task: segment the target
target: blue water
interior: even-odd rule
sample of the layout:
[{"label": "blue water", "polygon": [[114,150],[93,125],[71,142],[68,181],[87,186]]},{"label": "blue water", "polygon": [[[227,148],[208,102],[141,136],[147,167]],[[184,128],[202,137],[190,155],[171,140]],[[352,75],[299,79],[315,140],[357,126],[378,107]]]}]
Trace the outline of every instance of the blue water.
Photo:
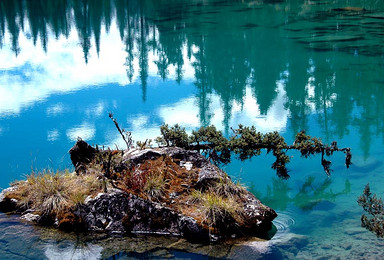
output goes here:
[{"label": "blue water", "polygon": [[[279,215],[275,222],[277,234],[263,246],[253,244],[238,250],[232,249],[232,257],[301,259],[332,258],[373,258],[381,255],[383,241],[359,226],[362,210],[355,202],[368,182],[379,196],[383,196],[384,70],[384,4],[379,1],[266,1],[124,1],[114,0],[77,2],[67,0],[43,1],[3,0],[0,4],[0,169],[0,188],[7,188],[12,181],[23,178],[32,171],[72,168],[67,152],[79,136],[89,143],[124,148],[124,144],[107,114],[112,111],[122,127],[132,132],[135,141],[159,136],[159,126],[165,123],[172,125],[177,123],[191,131],[203,125],[213,124],[227,135],[239,124],[254,125],[262,132],[278,131],[291,143],[297,131],[304,130],[328,143],[337,140],[340,147],[351,147],[353,155],[351,168],[346,170],[343,153],[331,156],[333,173],[329,178],[323,171],[318,156],[303,160],[298,153],[291,152],[290,180],[279,180],[270,166],[274,158],[265,154],[246,162],[234,161],[224,168],[232,177],[239,180],[267,205],[275,209]],[[131,251],[125,248],[109,250],[107,245],[97,241],[87,240],[89,250],[81,251],[72,237],[47,239],[31,226],[2,215],[0,228],[5,231],[0,243],[0,251],[9,257],[59,258],[75,251],[74,258],[139,257],[150,253]],[[166,256],[187,257],[184,253],[168,251]],[[192,252],[188,258],[203,256],[207,253]]]}]

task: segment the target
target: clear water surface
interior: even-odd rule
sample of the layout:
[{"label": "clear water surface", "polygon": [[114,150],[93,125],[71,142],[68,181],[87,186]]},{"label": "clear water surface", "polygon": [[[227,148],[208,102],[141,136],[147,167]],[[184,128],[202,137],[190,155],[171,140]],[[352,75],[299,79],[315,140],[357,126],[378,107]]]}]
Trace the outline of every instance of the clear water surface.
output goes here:
[{"label": "clear water surface", "polygon": [[[54,0],[29,1],[23,0],[1,0],[0,8],[0,188],[6,188],[14,180],[23,178],[33,170],[71,168],[68,151],[79,136],[92,144],[125,147],[107,114],[112,111],[121,125],[132,131],[135,141],[159,136],[159,126],[164,123],[182,125],[189,131],[204,125],[213,124],[227,135],[239,124],[254,125],[262,132],[278,130],[289,142],[302,129],[328,143],[337,140],[340,146],[350,146],[353,153],[353,164],[350,169],[345,169],[343,154],[333,155],[333,174],[328,179],[320,164],[320,158],[303,159],[295,152],[289,167],[291,176],[290,180],[279,180],[270,166],[271,159],[267,154],[246,162],[234,161],[224,169],[235,179],[239,179],[266,204],[275,209],[279,215],[274,222],[278,232],[269,242],[249,243],[243,248],[223,245],[193,251],[194,245],[179,250],[150,246],[149,238],[116,239],[112,242],[102,238],[88,238],[41,229],[19,221],[16,217],[0,214],[0,256],[7,258],[61,259],[106,258],[122,259],[146,257],[204,258],[207,254],[218,257],[286,259],[344,259],[381,258],[384,241],[360,227],[361,208],[355,202],[368,182],[372,190],[382,197],[384,182],[383,145],[384,137],[384,2],[376,0],[258,0],[254,1],[212,0],[130,0],[90,0],[86,1]],[[174,238],[157,238],[163,245],[174,243]]]}]

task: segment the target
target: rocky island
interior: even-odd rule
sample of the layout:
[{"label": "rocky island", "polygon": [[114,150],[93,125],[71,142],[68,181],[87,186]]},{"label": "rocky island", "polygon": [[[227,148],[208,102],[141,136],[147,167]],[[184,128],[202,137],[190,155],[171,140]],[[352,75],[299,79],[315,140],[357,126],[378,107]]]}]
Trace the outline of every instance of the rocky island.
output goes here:
[{"label": "rocky island", "polygon": [[117,235],[142,234],[155,234],[179,236],[192,240],[205,241],[212,241],[222,238],[248,235],[265,237],[271,227],[273,219],[277,216],[274,210],[264,205],[241,185],[232,182],[229,176],[199,153],[176,147],[122,150],[100,150],[92,147],[80,138],[70,152],[76,172],[63,174],[49,173],[29,176],[27,180],[17,182],[1,193],[1,211],[20,213],[22,218],[44,225],[53,225],[64,230],[70,230],[101,232]]},{"label": "rocky island", "polygon": [[154,148],[149,145],[150,141],[138,142],[135,149],[130,133],[121,129],[111,113],[111,118],[126,144],[128,149],[116,149],[93,147],[80,138],[69,152],[75,171],[62,173],[45,172],[28,175],[27,180],[13,183],[10,188],[3,190],[0,196],[0,211],[20,214],[22,218],[43,225],[54,226],[62,230],[71,231],[106,233],[110,235],[153,234],[183,237],[192,241],[209,242],[245,236],[267,237],[272,227],[272,221],[277,215],[275,211],[262,203],[240,183],[234,183],[228,175],[216,165],[231,162],[231,155],[236,154],[241,161],[261,154],[262,149],[272,153],[276,160],[271,166],[280,178],[289,178],[286,165],[291,158],[285,153],[289,150],[299,150],[304,157],[321,153],[321,165],[329,176],[331,162],[324,158],[339,150],[346,154],[346,167],[351,164],[350,148],[338,148],[336,142],[325,146],[319,139],[310,137],[303,132],[298,133],[293,144],[289,146],[277,132],[262,134],[253,127],[244,127],[240,125],[238,129],[233,129],[234,135],[228,139],[213,126],[203,127],[189,135],[179,126],[170,127],[163,125],[160,129],[162,135],[156,139],[158,147]]}]

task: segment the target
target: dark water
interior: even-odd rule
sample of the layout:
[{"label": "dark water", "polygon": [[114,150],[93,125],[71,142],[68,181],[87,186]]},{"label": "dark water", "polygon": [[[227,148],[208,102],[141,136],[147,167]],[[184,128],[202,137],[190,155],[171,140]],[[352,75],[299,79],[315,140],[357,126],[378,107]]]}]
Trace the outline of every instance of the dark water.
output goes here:
[{"label": "dark water", "polygon": [[230,175],[246,184],[253,193],[280,214],[275,222],[278,232],[269,242],[248,243],[240,248],[225,246],[210,250],[194,250],[190,255],[172,248],[165,252],[157,250],[171,241],[166,240],[153,247],[140,246],[129,248],[122,242],[111,251],[109,243],[88,239],[57,236],[47,239],[41,231],[5,216],[0,217],[0,227],[5,233],[0,240],[0,255],[22,258],[91,258],[114,257],[118,259],[149,257],[200,258],[208,254],[219,257],[280,259],[359,258],[380,257],[384,242],[360,227],[361,210],[356,202],[366,183],[370,183],[373,192],[383,195],[384,79],[384,5],[382,1],[369,0],[351,1],[300,1],[296,0],[216,1],[158,1],[90,0],[86,1],[54,0],[29,1],[21,0],[1,0],[0,5],[0,161],[0,187],[6,188],[11,181],[22,178],[33,170],[48,168],[61,169],[71,167],[67,152],[79,136],[92,144],[125,147],[108,115],[111,111],[125,129],[132,131],[135,140],[158,137],[160,124],[180,124],[190,131],[200,126],[213,124],[228,135],[237,124],[254,125],[262,132],[278,130],[289,142],[302,129],[328,143],[337,140],[340,146],[352,147],[354,164],[347,170],[341,153],[332,157],[333,175],[328,178],[323,171],[318,157],[303,160],[296,152],[289,167],[291,178],[285,181],[278,179],[270,166],[273,159],[265,155],[247,162],[235,161],[225,168]]}]

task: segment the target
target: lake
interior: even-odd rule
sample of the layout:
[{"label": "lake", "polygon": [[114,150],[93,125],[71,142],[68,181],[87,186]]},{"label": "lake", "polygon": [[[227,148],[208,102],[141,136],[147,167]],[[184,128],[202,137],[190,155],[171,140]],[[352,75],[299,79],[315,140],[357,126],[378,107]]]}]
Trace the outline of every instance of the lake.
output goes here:
[{"label": "lake", "polygon": [[178,239],[141,237],[112,239],[61,233],[30,225],[13,216],[0,215],[0,256],[10,259],[75,259],[177,258],[198,259],[210,256],[255,259],[345,259],[380,258],[383,252],[384,241],[361,227],[360,218],[364,210],[356,203],[367,182],[379,197],[384,196],[384,2],[376,0],[257,0],[253,1],[217,0],[88,0],[82,1],[60,0],[1,0],[0,5],[0,145],[0,188],[7,188],[12,181],[22,179],[33,171],[73,169],[68,152],[79,137],[94,145],[124,148],[124,143],[108,115],[111,111],[122,127],[131,132],[135,141],[155,138],[160,135],[159,126],[179,124],[189,132],[201,126],[214,125],[228,137],[239,124],[254,126],[261,132],[278,131],[288,142],[292,142],[296,133],[302,130],[329,143],[336,140],[340,147],[350,147],[353,155],[351,168],[345,168],[344,153],[334,154],[331,158],[333,170],[329,178],[323,171],[320,156],[303,159],[298,152],[288,152],[293,158],[288,166],[291,179],[280,180],[272,168],[273,157],[265,154],[246,162],[235,160],[223,169],[235,180],[239,180],[264,203],[276,210],[279,215],[274,222],[277,232],[271,240],[262,242],[247,242],[245,246],[221,245],[202,247],[184,242],[177,248]]}]

